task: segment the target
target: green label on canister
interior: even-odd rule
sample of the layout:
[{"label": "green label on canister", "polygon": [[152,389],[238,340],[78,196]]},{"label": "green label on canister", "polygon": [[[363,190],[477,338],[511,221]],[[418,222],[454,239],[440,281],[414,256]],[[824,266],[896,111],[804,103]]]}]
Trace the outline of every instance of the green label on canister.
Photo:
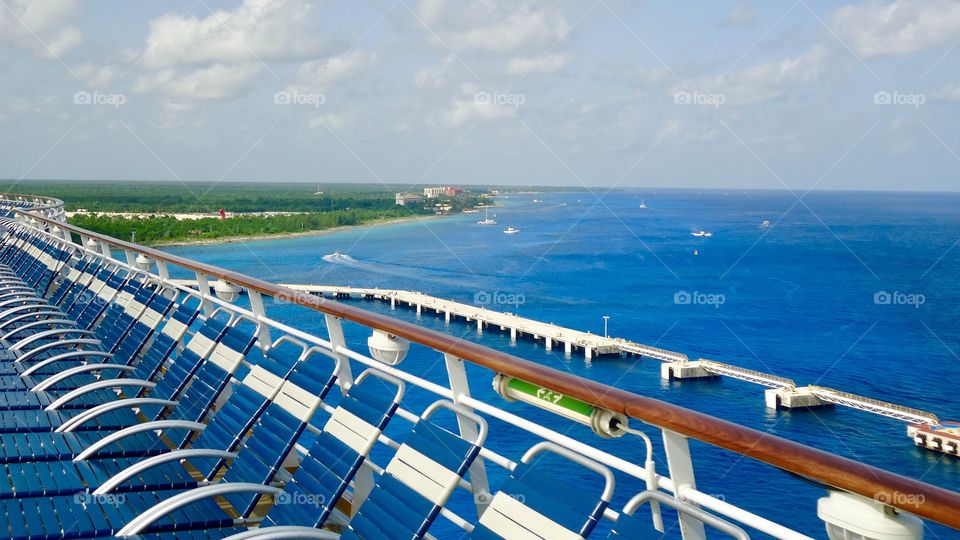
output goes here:
[{"label": "green label on canister", "polygon": [[559,392],[515,378],[511,378],[507,384],[507,389],[528,395],[553,406],[565,409],[588,418],[592,416],[595,407],[588,403],[578,399],[567,396]]}]

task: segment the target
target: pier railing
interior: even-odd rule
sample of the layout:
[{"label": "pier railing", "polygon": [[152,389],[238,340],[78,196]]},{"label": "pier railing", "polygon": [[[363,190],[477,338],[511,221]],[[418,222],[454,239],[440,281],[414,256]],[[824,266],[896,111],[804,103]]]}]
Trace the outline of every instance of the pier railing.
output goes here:
[{"label": "pier railing", "polygon": [[[108,258],[134,272],[145,272],[169,285],[199,297],[208,309],[216,307],[242,312],[261,323],[264,332],[276,331],[289,334],[327,350],[331,355],[390,373],[428,392],[451,399],[482,413],[508,422],[540,438],[552,440],[595,459],[620,472],[647,481],[648,488],[668,491],[679,501],[694,505],[779,538],[807,538],[787,527],[712,496],[696,487],[688,437],[802,476],[832,490],[850,493],[960,530],[960,493],[951,491],[686,408],[582,378],[487,347],[385,315],[297,291],[239,273],[82,229],[63,222],[62,205],[44,198],[33,211],[24,209],[24,199],[0,195],[0,205],[19,225],[37,228],[74,245],[87,253]],[[598,449],[587,441],[575,440],[502,409],[499,405],[472,398],[463,362],[486,368],[499,376],[519,379],[610,413],[612,420],[604,428],[618,431],[618,418],[631,419],[661,430],[671,475],[655,474],[652,460],[640,465]],[[348,346],[341,325],[345,321],[403,339],[443,354],[450,385],[440,386],[378,361]],[[266,315],[264,296],[309,309],[324,317],[328,337],[320,338],[273,320]],[[244,290],[251,298],[249,311],[210,293],[211,280]],[[678,517],[685,538],[703,538],[703,523],[687,512]],[[174,285],[169,275],[172,266],[194,273],[199,289]],[[482,454],[486,462],[509,468],[511,459],[487,448]],[[471,474],[471,489],[476,495],[487,489],[485,473]],[[467,522],[445,510],[444,516],[469,531]],[[889,496],[893,493],[915,495],[909,499]],[[478,513],[484,503],[477,498]],[[606,517],[617,516],[610,509]]]}]

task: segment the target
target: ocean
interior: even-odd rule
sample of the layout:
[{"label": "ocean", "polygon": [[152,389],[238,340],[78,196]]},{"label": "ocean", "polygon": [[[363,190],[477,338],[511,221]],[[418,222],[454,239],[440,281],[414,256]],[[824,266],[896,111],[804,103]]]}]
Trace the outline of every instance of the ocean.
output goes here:
[{"label": "ocean", "polygon": [[[957,267],[960,259],[960,194],[734,191],[647,190],[516,194],[497,200],[496,226],[477,226],[483,214],[463,214],[426,221],[352,229],[321,236],[169,248],[171,252],[276,282],[410,289],[600,334],[607,315],[610,335],[795,379],[799,385],[817,384],[927,410],[946,420],[960,418],[960,303]],[[482,333],[461,321],[445,325],[443,317],[368,301],[350,300],[352,304],[387,313],[510,352],[554,368],[693,409],[954,490],[960,490],[960,459],[916,448],[906,436],[903,422],[841,407],[804,411],[766,410],[761,386],[730,379],[665,383],[659,378],[660,362],[629,357],[599,357],[588,363],[579,352],[567,358],[561,349],[548,352],[528,339],[511,342],[508,334],[490,328]],[[692,441],[698,489],[813,536],[823,537],[823,525],[816,516],[816,501],[824,489],[759,463]],[[642,461],[643,447],[638,439],[598,440],[587,429],[535,411],[530,416],[555,429]],[[520,436],[514,427],[491,423],[491,445],[516,461],[534,440]],[[414,348],[403,367],[442,382],[445,375],[438,353]],[[269,309],[277,318],[323,335],[323,317],[282,304]],[[530,411],[495,397],[489,371],[470,369],[472,393],[514,410]],[[643,487],[625,480],[617,486],[614,509]],[[420,411],[431,399],[411,389],[405,406]],[[347,339],[362,351],[367,332],[348,325]],[[927,532],[930,538],[956,537],[956,531],[933,526]],[[438,522],[438,537],[454,536],[455,528]],[[659,471],[667,471],[660,442],[656,438]],[[497,469],[490,474],[494,488],[504,474]],[[506,226],[520,228],[520,234],[503,235]],[[690,235],[699,229],[713,233],[709,238]],[[591,483],[589,473],[570,476]],[[675,525],[667,537],[679,535]]]}]

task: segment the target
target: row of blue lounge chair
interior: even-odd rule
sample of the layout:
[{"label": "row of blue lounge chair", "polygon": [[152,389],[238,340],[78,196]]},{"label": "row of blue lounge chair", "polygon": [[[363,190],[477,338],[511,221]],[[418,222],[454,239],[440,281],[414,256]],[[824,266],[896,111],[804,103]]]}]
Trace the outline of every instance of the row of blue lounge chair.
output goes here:
[{"label": "row of blue lounge chair", "polygon": [[[0,245],[0,465],[8,481],[0,483],[0,535],[21,539],[123,537],[166,538],[423,538],[467,473],[485,442],[487,425],[483,417],[444,399],[429,406],[418,418],[369,493],[340,534],[328,530],[339,504],[347,499],[359,471],[403,400],[405,386],[398,378],[368,368],[350,384],[337,380],[342,368],[336,356],[287,335],[263,347],[259,323],[240,312],[222,308],[205,313],[197,295],[35,229],[6,220]],[[542,442],[531,447],[469,531],[471,538],[588,538],[609,508],[615,476],[604,466],[558,445]],[[643,492],[620,512],[611,537],[644,538],[653,530],[633,511],[651,499],[694,515],[734,536],[745,537],[740,530],[659,492]],[[565,484],[541,463],[547,452],[598,475],[600,490]],[[435,414],[450,414],[477,427],[470,441],[434,422]],[[303,437],[320,412],[328,415],[315,437]],[[284,466],[295,455],[299,464],[291,475]],[[294,446],[310,439],[304,454]]]}]

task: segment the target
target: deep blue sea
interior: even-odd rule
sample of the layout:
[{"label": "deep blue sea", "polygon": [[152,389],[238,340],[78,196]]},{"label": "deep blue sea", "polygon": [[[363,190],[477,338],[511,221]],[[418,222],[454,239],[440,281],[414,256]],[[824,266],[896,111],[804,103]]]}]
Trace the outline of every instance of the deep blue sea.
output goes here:
[{"label": "deep blue sea", "polygon": [[[602,334],[604,314],[609,316],[609,333],[615,336],[789,377],[801,385],[818,384],[928,410],[945,419],[960,419],[960,282],[960,194],[940,194],[811,192],[800,200],[789,192],[640,190],[636,191],[519,194],[499,199],[494,228],[477,226],[478,214],[464,214],[427,221],[353,229],[321,236],[169,249],[178,254],[273,281],[410,289],[465,302],[495,298],[506,303],[487,307]],[[404,307],[391,313],[572,373],[700,411],[955,490],[960,490],[960,460],[916,448],[906,436],[903,422],[844,408],[774,413],[764,407],[762,387],[734,380],[662,383],[657,361],[604,356],[587,363],[579,352],[567,358],[560,349],[549,353],[531,341],[510,342],[509,335],[488,328],[482,335],[461,321],[445,326],[443,318],[427,312],[420,318]],[[692,448],[699,489],[816,537],[824,537],[815,502],[824,490],[759,463],[693,441]],[[633,436],[606,442],[556,417],[534,412],[532,418],[603,448],[611,447],[642,463],[643,447]],[[511,427],[492,422],[491,445],[516,460],[533,441]],[[415,349],[403,366],[440,382],[446,376],[437,353]],[[288,306],[276,306],[270,313],[304,328],[324,333],[322,317]],[[473,394],[502,403],[491,391],[491,374],[483,369],[470,370]],[[642,487],[625,480],[617,486],[616,508]],[[423,392],[410,391],[406,406],[419,411],[429,402]],[[362,351],[367,333],[350,326],[347,338]],[[955,538],[958,532],[933,526],[927,537]],[[378,302],[354,300],[352,304],[383,312],[391,310]],[[715,303],[675,303],[675,296],[685,294]],[[442,537],[453,535],[449,525],[439,522],[435,532]],[[690,236],[697,229],[713,232],[707,239]],[[494,488],[504,474],[491,466]],[[506,225],[520,228],[519,235],[503,235]],[[658,448],[658,470],[666,471],[662,450]],[[328,257],[338,249],[347,256]]]}]

